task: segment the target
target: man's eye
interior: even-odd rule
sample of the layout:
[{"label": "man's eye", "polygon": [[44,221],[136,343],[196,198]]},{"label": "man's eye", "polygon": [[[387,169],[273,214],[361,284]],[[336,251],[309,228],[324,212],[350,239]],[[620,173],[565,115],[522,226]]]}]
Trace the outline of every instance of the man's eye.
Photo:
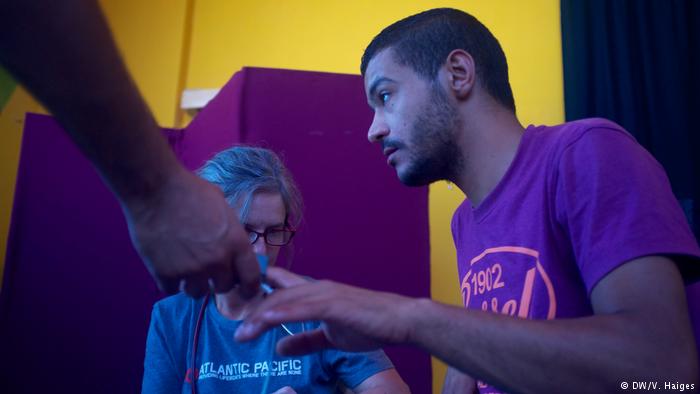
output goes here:
[{"label": "man's eye", "polygon": [[378,95],[378,96],[381,103],[384,104],[387,102],[390,96],[390,94],[385,92],[383,92]]}]

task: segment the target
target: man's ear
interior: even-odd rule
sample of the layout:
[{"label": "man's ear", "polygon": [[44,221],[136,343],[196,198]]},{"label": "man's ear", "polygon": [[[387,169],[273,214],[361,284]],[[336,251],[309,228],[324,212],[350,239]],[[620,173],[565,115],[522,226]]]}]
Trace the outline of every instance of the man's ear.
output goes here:
[{"label": "man's ear", "polygon": [[445,69],[447,76],[448,89],[452,91],[458,100],[466,99],[470,94],[476,82],[476,73],[474,61],[471,55],[462,49],[455,49],[447,56],[445,64]]}]

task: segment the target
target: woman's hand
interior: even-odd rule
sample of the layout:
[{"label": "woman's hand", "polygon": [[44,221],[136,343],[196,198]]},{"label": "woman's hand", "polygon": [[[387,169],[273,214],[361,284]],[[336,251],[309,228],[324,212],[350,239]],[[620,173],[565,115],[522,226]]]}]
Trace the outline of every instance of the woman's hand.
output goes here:
[{"label": "woman's hand", "polygon": [[296,391],[292,388],[290,386],[286,386],[282,388],[281,388],[273,393],[270,394],[296,394]]}]

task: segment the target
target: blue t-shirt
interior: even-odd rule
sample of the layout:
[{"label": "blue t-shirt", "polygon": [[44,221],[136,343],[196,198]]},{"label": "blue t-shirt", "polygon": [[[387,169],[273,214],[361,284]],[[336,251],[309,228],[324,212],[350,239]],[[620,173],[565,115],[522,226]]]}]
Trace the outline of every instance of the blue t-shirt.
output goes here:
[{"label": "blue t-shirt", "polygon": [[[238,343],[232,338],[241,322],[228,319],[220,314],[211,298],[201,323],[195,366],[198,393],[241,393],[260,394],[266,385],[265,394],[270,393],[288,385],[298,393],[338,393],[340,384],[353,388],[375,374],[394,367],[381,350],[367,353],[350,353],[334,350],[327,350],[305,356],[283,357],[275,353],[275,346],[278,340],[289,334],[280,326],[270,330],[253,342]],[[181,293],[164,299],[154,305],[147,341],[142,393],[191,393],[192,376],[190,369],[193,335],[203,299],[192,299]],[[316,328],[318,323],[307,323],[284,324],[293,334]]]}]

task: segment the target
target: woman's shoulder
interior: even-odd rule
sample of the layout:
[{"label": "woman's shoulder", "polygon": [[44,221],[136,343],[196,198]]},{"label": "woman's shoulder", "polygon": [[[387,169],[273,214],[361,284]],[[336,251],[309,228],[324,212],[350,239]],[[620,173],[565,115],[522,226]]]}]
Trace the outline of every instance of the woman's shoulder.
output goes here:
[{"label": "woman's shoulder", "polygon": [[174,295],[166,297],[156,302],[153,307],[153,316],[162,319],[173,320],[179,317],[189,316],[192,310],[196,308],[200,308],[204,298],[196,299],[192,298],[183,293],[179,293]]}]

